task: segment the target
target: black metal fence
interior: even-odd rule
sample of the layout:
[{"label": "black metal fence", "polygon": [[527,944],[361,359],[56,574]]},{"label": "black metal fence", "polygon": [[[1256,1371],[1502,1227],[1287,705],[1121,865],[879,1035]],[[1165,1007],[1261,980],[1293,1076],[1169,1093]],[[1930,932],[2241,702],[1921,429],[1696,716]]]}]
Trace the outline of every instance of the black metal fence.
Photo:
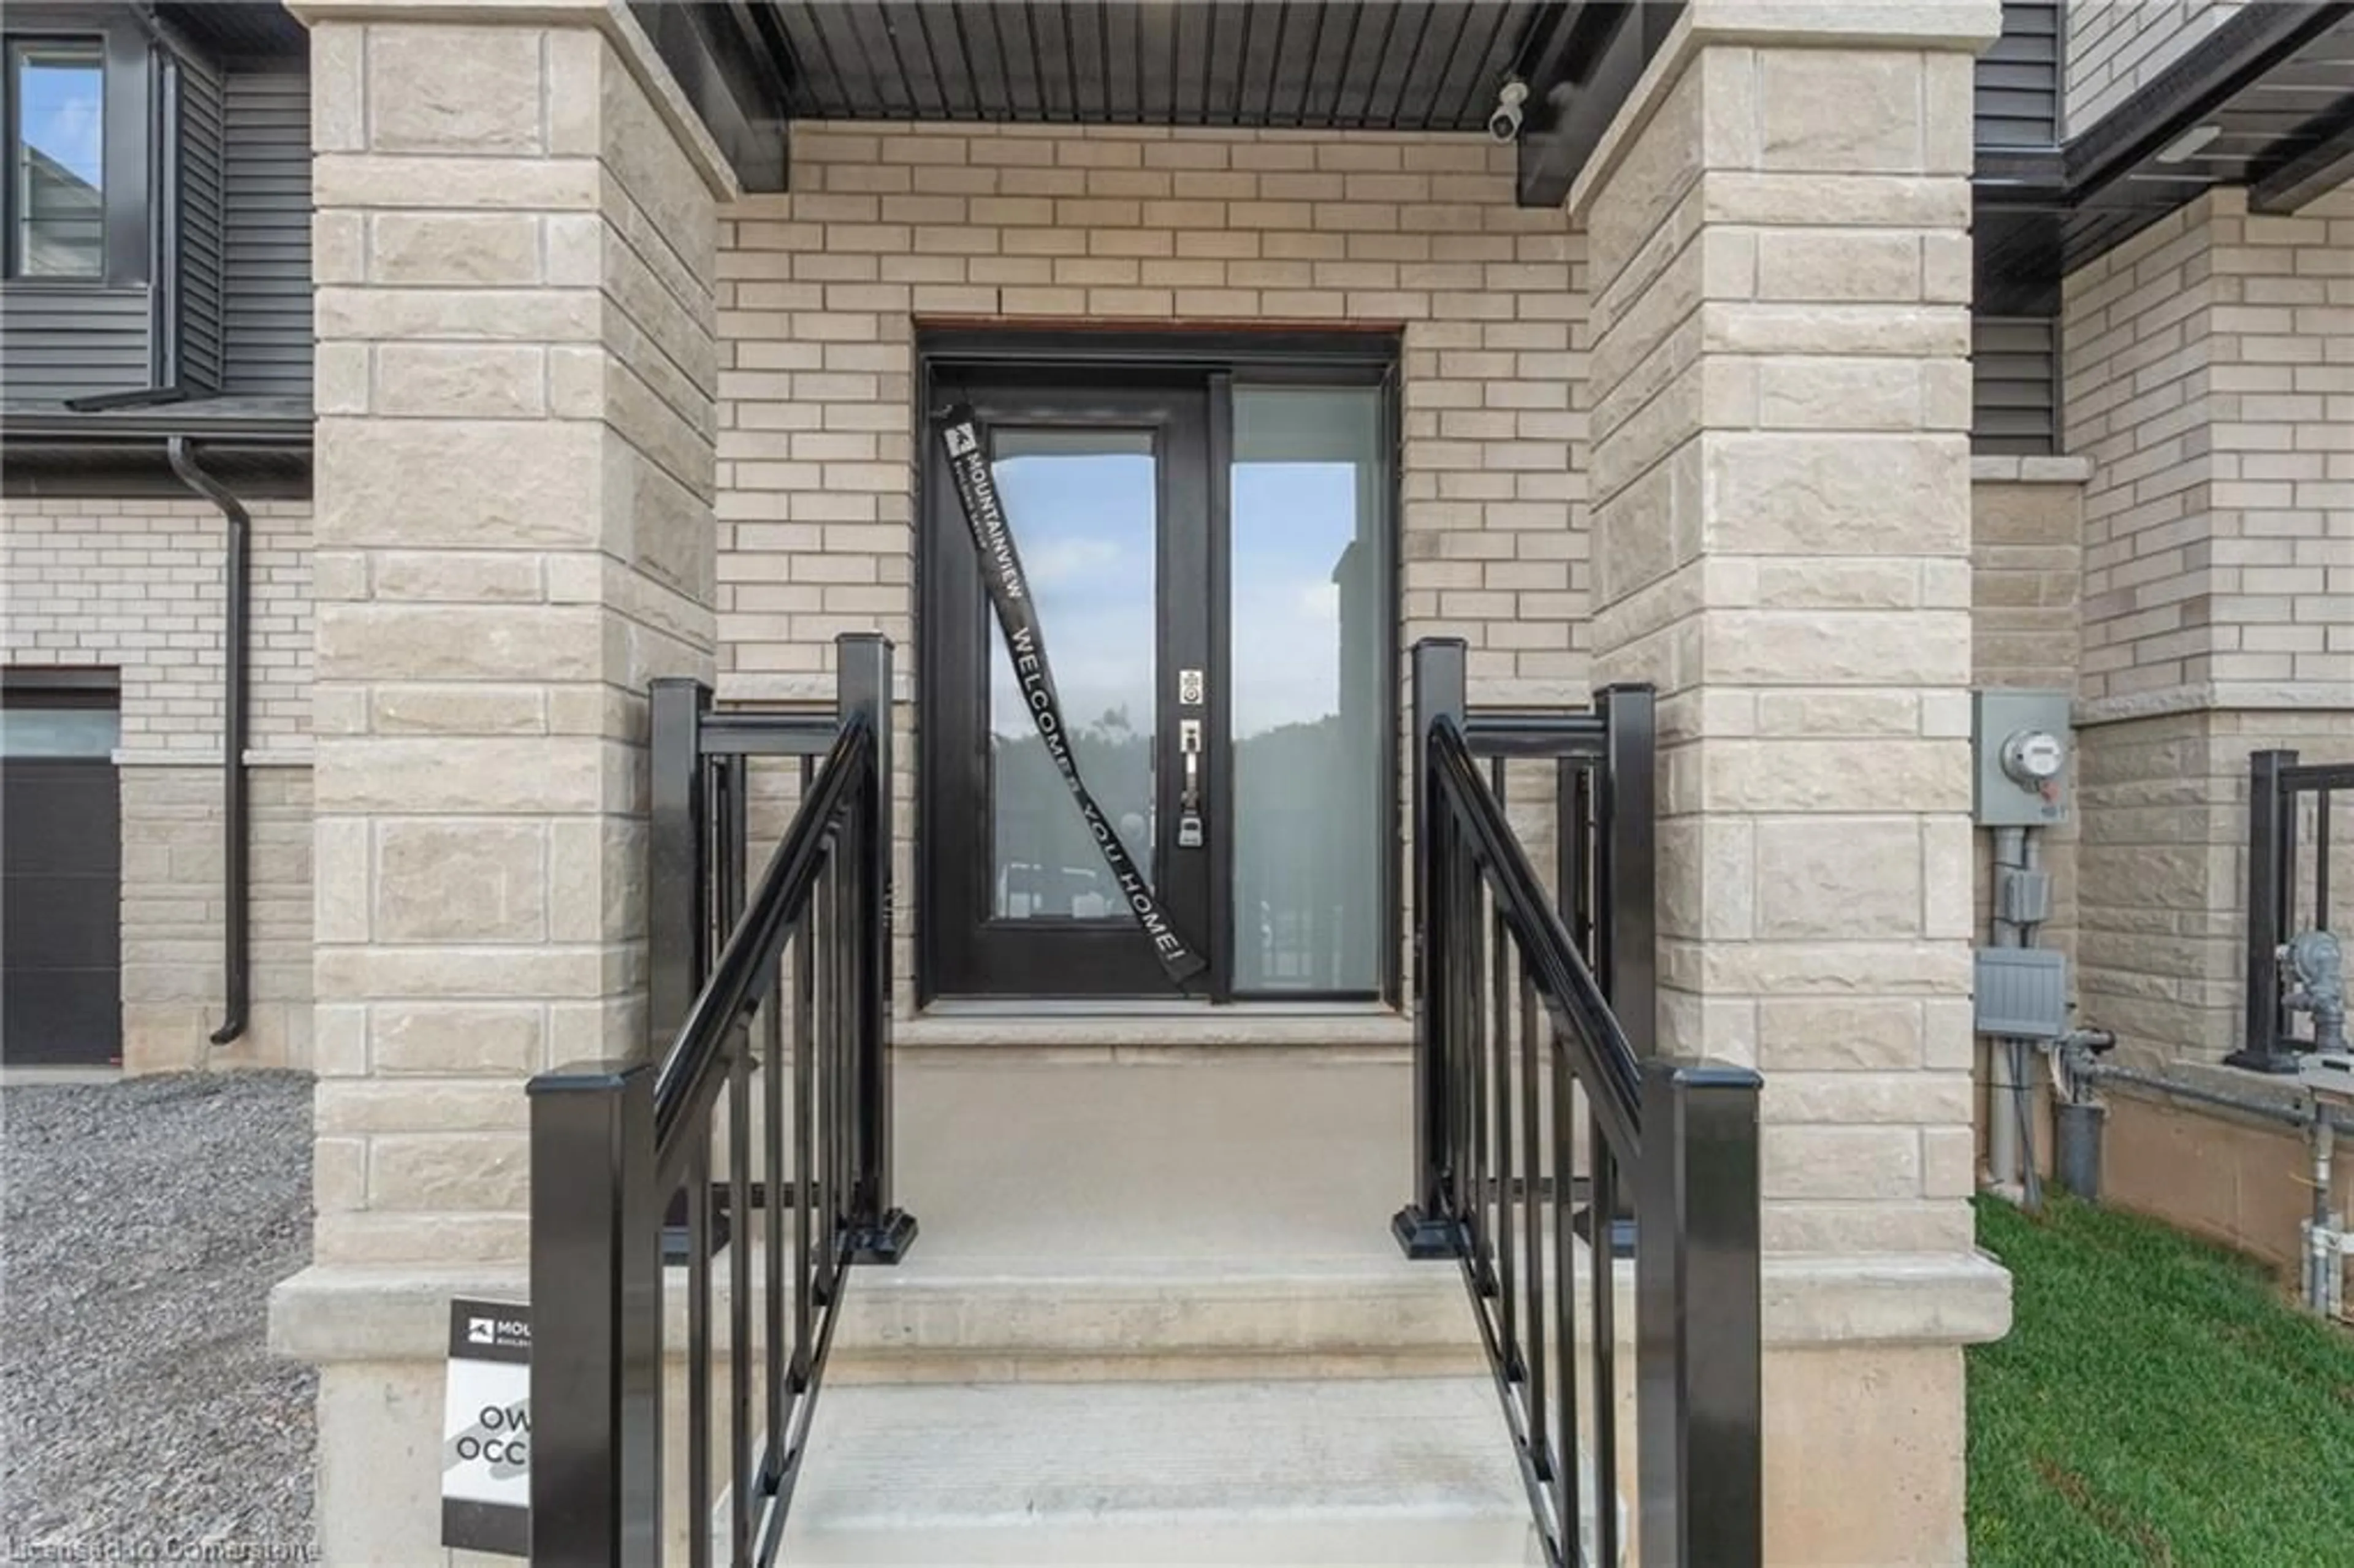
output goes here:
[{"label": "black metal fence", "polygon": [[[2287,1074],[2297,1070],[2297,1053],[2313,1047],[2296,1029],[2281,969],[2284,947],[2304,930],[2345,931],[2333,901],[2334,813],[2354,801],[2354,764],[2300,765],[2295,750],[2264,750],[2251,754],[2247,860],[2246,985],[2243,1048],[2226,1059],[2234,1065]],[[2336,891],[2342,894],[2349,884],[2341,879]]]},{"label": "black metal fence", "polygon": [[[1623,1500],[1632,1499],[1641,1563],[1735,1568],[1763,1561],[1757,1074],[1744,1067],[1652,1054],[1652,715],[1648,691],[1614,689],[1590,717],[1467,715],[1462,643],[1432,640],[1415,648],[1416,928],[1416,1201],[1395,1223],[1410,1255],[1459,1259],[1549,1563],[1617,1564],[1629,1542]],[[1491,782],[1507,755],[1559,758],[1555,899],[1549,899]],[[1621,1276],[1614,1240],[1633,1251],[1631,1389],[1619,1344]]]},{"label": "black metal fence", "polygon": [[[647,1568],[669,1557],[663,1532],[665,1397],[674,1375],[684,1399],[685,1556],[693,1565],[774,1562],[803,1455],[850,1264],[896,1261],[914,1236],[914,1222],[890,1202],[890,653],[879,636],[840,639],[837,714],[713,714],[707,690],[686,681],[656,683],[652,717],[652,985],[656,1048],[647,1059],[572,1063],[531,1081],[533,1364],[532,1560],[535,1564]],[[750,758],[801,758],[799,808],[755,885],[746,881]],[[683,1209],[684,1340],[666,1348],[665,1219]]]}]

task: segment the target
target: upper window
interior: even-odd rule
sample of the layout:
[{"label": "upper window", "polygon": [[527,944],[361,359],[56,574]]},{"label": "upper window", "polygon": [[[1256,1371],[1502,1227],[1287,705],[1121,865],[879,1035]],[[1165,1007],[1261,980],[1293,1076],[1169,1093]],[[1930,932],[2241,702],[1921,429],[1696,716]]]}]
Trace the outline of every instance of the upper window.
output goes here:
[{"label": "upper window", "polygon": [[105,57],[101,39],[41,39],[15,40],[7,48],[8,274],[13,277],[97,280],[105,274],[104,128]]}]

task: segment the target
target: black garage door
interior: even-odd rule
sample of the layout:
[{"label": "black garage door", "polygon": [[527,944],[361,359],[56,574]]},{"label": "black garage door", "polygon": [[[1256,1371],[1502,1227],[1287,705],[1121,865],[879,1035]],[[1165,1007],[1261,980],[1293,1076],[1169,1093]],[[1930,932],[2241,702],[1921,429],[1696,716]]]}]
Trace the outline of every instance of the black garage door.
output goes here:
[{"label": "black garage door", "polygon": [[105,1065],[120,1056],[120,925],[121,842],[117,776],[111,755],[119,740],[118,694],[111,671],[11,671],[0,679],[0,1060],[11,1065]]}]

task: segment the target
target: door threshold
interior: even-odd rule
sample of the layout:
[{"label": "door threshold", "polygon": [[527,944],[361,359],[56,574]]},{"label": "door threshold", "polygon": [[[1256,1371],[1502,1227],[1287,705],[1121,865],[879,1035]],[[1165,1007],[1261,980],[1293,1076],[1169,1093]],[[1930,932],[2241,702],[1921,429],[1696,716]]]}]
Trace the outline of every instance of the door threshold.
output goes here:
[{"label": "door threshold", "polygon": [[1345,1050],[1387,1058],[1411,1050],[1413,1025],[1405,1016],[1380,1003],[1278,1003],[1222,1006],[1153,1003],[1117,1006],[1097,1001],[1079,1003],[967,1002],[934,1006],[894,1026],[894,1046],[903,1049],[1031,1048],[1100,1059],[1207,1052],[1216,1054],[1257,1048]]},{"label": "door threshold", "polygon": [[917,1014],[918,1019],[981,1017],[1125,1018],[1142,1016],[1344,1017],[1351,1018],[1399,1016],[1397,1010],[1380,1001],[1251,1001],[1215,1005],[1204,1000],[1176,998],[1077,998],[952,997],[933,1000]]}]

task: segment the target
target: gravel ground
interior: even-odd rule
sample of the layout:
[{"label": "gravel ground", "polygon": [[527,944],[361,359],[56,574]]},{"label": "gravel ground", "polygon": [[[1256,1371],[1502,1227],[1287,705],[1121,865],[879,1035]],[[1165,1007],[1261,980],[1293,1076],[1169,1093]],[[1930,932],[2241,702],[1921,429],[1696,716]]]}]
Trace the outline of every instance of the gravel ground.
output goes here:
[{"label": "gravel ground", "polygon": [[12,1087],[0,1092],[0,1181],[5,1184],[0,1245],[0,1559],[136,1560],[185,1553],[196,1542],[219,1547],[215,1560],[289,1561],[312,1552],[313,1372],[265,1351],[266,1296],[272,1286],[308,1262],[311,1211],[311,1078],[290,1073],[151,1076],[111,1085]]}]

